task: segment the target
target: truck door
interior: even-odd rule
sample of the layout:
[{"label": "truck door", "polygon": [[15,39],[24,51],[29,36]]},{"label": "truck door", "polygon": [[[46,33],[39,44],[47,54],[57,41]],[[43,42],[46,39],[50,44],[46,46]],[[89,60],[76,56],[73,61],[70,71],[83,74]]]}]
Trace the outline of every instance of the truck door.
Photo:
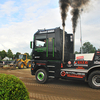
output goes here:
[{"label": "truck door", "polygon": [[35,37],[35,41],[34,54],[35,58],[33,59],[40,60],[46,60],[46,35],[36,35]]},{"label": "truck door", "polygon": [[55,56],[54,52],[55,54],[55,34],[51,33],[53,34],[48,34],[47,39],[47,46],[46,57],[50,60],[54,59],[54,54]]}]

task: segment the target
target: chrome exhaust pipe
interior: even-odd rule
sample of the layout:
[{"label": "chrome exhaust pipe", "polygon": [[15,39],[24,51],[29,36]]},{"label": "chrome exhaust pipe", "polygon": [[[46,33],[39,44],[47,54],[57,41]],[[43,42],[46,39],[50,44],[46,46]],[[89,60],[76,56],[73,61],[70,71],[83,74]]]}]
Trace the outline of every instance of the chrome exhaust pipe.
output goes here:
[{"label": "chrome exhaust pipe", "polygon": [[63,26],[63,46],[62,59],[63,64],[64,62],[64,55],[65,43],[65,26]]}]

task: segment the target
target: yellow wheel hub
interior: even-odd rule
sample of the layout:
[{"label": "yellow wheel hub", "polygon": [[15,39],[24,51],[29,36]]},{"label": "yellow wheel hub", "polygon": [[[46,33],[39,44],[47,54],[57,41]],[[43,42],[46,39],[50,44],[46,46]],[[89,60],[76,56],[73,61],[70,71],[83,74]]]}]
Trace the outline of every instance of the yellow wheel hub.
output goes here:
[{"label": "yellow wheel hub", "polygon": [[25,65],[21,64],[21,68],[25,67],[23,66]]},{"label": "yellow wheel hub", "polygon": [[29,64],[29,67],[31,67],[31,64]]}]

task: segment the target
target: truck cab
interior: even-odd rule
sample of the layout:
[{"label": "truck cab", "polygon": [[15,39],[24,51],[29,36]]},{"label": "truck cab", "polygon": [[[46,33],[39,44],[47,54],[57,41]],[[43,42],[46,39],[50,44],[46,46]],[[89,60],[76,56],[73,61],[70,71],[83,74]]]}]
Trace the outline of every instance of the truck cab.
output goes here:
[{"label": "truck cab", "polygon": [[[31,74],[34,75],[35,75],[37,82],[42,83],[48,82],[46,81],[51,78],[54,79],[60,79],[58,78],[69,79],[83,80],[87,82],[88,82],[89,86],[93,88],[100,88],[100,51],[97,51],[93,54],[85,54],[77,55],[73,54],[73,47],[74,43],[73,38],[73,34],[65,32],[65,37],[64,54],[64,62],[62,61],[63,45],[63,30],[58,27],[57,28],[49,29],[38,30],[34,35],[33,37],[34,37],[33,41],[30,45],[32,49],[32,55],[31,70]],[[32,47],[33,45],[33,49]]]},{"label": "truck cab", "polygon": [[[31,52],[35,55],[32,55],[32,58],[35,60],[61,60],[62,58],[62,41],[63,43],[62,39],[63,41],[62,30],[59,28],[55,28],[55,29],[39,30],[34,34],[33,51]],[[65,35],[66,39],[65,38],[66,42],[65,40],[66,44],[65,49],[65,59],[66,57],[65,61],[69,60],[70,58],[69,59],[69,54],[72,54],[73,52],[73,35],[71,34],[67,34],[67,31]]]}]

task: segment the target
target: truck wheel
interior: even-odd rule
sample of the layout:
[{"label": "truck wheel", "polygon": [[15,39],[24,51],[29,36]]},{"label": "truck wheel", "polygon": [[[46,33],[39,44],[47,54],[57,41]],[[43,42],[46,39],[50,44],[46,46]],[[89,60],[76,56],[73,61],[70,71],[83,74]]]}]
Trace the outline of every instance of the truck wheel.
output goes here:
[{"label": "truck wheel", "polygon": [[27,64],[27,68],[31,68],[31,63],[30,60]]},{"label": "truck wheel", "polygon": [[88,82],[89,86],[95,89],[100,89],[100,71],[95,71],[91,73],[88,78]]},{"label": "truck wheel", "polygon": [[46,82],[48,80],[48,76],[46,70],[44,69],[38,69],[35,74],[35,75],[37,82],[42,84]]},{"label": "truck wheel", "polygon": [[23,69],[24,67],[24,63],[22,62],[21,61],[18,65],[19,70],[20,69]]}]

